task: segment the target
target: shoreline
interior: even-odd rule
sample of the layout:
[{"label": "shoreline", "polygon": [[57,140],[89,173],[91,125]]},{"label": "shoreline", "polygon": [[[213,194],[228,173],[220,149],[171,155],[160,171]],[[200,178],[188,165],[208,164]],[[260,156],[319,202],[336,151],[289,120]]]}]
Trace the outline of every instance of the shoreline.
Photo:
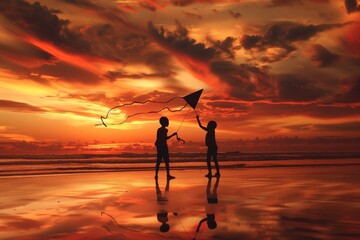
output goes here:
[{"label": "shoreline", "polygon": [[[16,170],[22,173],[10,173],[6,174],[1,172],[7,172],[5,171],[0,171],[0,179],[7,178],[20,178],[50,176],[59,175],[80,175],[92,173],[96,174],[103,173],[123,173],[146,172],[150,172],[154,171],[154,166],[148,166],[150,167],[126,168],[96,168],[86,167],[78,168],[46,169],[53,172],[39,172],[32,173],[21,170]],[[220,169],[255,169],[278,168],[310,168],[329,167],[333,167],[360,166],[360,160],[359,162],[330,164],[331,163],[317,164],[289,164],[267,165],[249,166],[251,165],[242,164],[222,165]],[[204,165],[205,166],[170,166],[171,170],[183,171],[205,170],[208,168]],[[159,171],[164,171],[165,167],[161,166]],[[156,163],[150,163],[153,165]]]},{"label": "shoreline", "polygon": [[[328,152],[311,151],[305,152],[290,151],[288,152],[244,152],[236,151],[234,152],[219,152],[217,157],[225,159],[230,158],[238,160],[278,160],[305,159],[319,159],[326,158],[330,159],[345,158],[360,158],[360,151]],[[80,160],[97,159],[135,159],[139,160],[143,159],[156,158],[156,153],[130,153],[122,152],[124,153],[110,154],[99,154],[95,153],[91,154],[45,154],[0,154],[0,160],[13,159],[36,160],[61,160],[76,159]],[[206,152],[183,153],[184,152],[170,152],[170,157],[175,159],[180,158],[191,160],[194,159],[202,158],[206,156]]]}]

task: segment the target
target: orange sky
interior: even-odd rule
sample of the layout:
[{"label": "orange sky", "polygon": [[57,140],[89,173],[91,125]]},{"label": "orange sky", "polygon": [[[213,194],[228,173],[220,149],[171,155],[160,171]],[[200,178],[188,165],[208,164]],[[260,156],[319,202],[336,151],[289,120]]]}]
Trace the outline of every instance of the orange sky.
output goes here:
[{"label": "orange sky", "polygon": [[[72,142],[85,146],[106,146],[137,143],[153,146],[159,116],[166,115],[170,120],[169,133],[176,131],[189,108],[175,114],[165,110],[158,114],[142,115],[131,118],[123,125],[95,126],[111,107],[128,102],[149,100],[164,101],[179,96],[184,96],[199,89],[205,88],[197,110],[205,125],[210,119],[218,122],[217,137],[218,141],[254,138],[265,138],[278,135],[306,137],[326,136],[360,137],[360,27],[360,8],[353,0],[253,0],[231,1],[200,0],[88,1],[48,0],[44,1],[2,0],[0,4],[0,142],[7,145],[1,152],[17,149],[20,154],[19,141],[25,141],[33,146],[45,145],[56,142],[61,143],[57,148],[52,144],[53,151],[61,152],[67,143]],[[203,141],[205,133],[197,127],[194,110],[190,111],[179,132],[180,136],[188,141]],[[159,110],[159,106],[149,104],[123,108],[110,114],[107,123],[120,123],[128,115],[136,112]],[[171,104],[173,108],[178,108],[185,103],[180,101]]]}]

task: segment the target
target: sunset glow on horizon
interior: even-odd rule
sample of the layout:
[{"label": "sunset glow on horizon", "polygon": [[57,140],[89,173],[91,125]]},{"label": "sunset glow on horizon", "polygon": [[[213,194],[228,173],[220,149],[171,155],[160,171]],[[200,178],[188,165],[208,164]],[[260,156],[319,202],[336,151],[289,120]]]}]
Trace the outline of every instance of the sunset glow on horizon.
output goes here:
[{"label": "sunset glow on horizon", "polygon": [[[196,109],[204,125],[211,119],[217,122],[216,136],[219,142],[236,141],[242,139],[269,138],[278,136],[308,138],[324,137],[349,138],[360,138],[360,2],[349,0],[264,0],[156,0],[140,1],[44,0],[36,1],[14,0],[1,0],[0,5],[0,147],[2,154],[89,152],[107,153],[132,151],[149,152],[153,148],[160,117],[167,116],[170,120],[169,133],[175,132],[181,124],[178,134],[188,142],[201,143],[188,146],[189,150],[196,151],[203,144],[205,133],[197,125],[195,111],[188,106],[180,112],[163,111],[159,113],[138,115],[128,119],[124,125],[112,125],[124,121],[126,116],[139,112],[155,111],[167,106],[173,109],[180,109],[186,102],[182,99],[167,104],[137,104],[114,110],[107,119],[108,127],[95,125],[101,124],[100,116],[105,116],[108,110],[115,106],[136,101],[166,101],[175,97],[182,97],[200,89],[204,90]],[[241,146],[229,147],[225,150],[240,150]]]}]

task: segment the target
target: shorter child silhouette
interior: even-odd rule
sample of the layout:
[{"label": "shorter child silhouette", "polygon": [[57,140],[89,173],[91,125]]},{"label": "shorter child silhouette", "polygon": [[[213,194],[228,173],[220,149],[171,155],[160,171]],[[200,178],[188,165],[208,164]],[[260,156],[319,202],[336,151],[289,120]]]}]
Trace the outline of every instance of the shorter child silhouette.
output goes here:
[{"label": "shorter child silhouette", "polygon": [[205,177],[212,177],[211,162],[211,158],[213,159],[216,169],[217,173],[216,171],[215,177],[220,177],[220,173],[219,166],[217,158],[217,152],[218,148],[216,143],[215,134],[215,130],[218,124],[214,121],[209,121],[207,127],[202,126],[198,114],[196,117],[199,125],[200,127],[201,128],[207,132],[206,134],[205,143],[208,148],[207,151],[207,158],[206,158],[208,170],[208,174],[205,175]]},{"label": "shorter child silhouette", "polygon": [[159,121],[161,125],[161,126],[157,131],[157,138],[155,144],[155,145],[157,149],[157,155],[156,170],[155,179],[159,178],[158,177],[158,174],[160,163],[164,160],[166,168],[167,174],[167,178],[172,179],[176,178],[175,177],[170,175],[169,162],[169,155],[167,143],[167,140],[176,135],[178,134],[175,131],[172,135],[168,136],[167,137],[168,130],[169,129],[165,128],[169,126],[169,121],[167,117],[161,117]]}]

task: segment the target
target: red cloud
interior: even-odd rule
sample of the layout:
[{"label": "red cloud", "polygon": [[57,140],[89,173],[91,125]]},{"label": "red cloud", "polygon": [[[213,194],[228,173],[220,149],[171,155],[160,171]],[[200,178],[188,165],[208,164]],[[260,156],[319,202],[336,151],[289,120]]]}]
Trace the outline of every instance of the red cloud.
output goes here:
[{"label": "red cloud", "polygon": [[347,27],[345,30],[345,34],[344,41],[345,45],[351,53],[353,53],[358,57],[360,57],[360,16],[358,16],[355,22]]},{"label": "red cloud", "polygon": [[106,72],[103,71],[99,68],[95,66],[93,61],[89,61],[78,55],[71,54],[64,51],[51,44],[41,40],[35,38],[30,36],[26,36],[25,39],[27,42],[52,55],[59,59],[60,60],[81,68],[98,75],[104,75]]}]

